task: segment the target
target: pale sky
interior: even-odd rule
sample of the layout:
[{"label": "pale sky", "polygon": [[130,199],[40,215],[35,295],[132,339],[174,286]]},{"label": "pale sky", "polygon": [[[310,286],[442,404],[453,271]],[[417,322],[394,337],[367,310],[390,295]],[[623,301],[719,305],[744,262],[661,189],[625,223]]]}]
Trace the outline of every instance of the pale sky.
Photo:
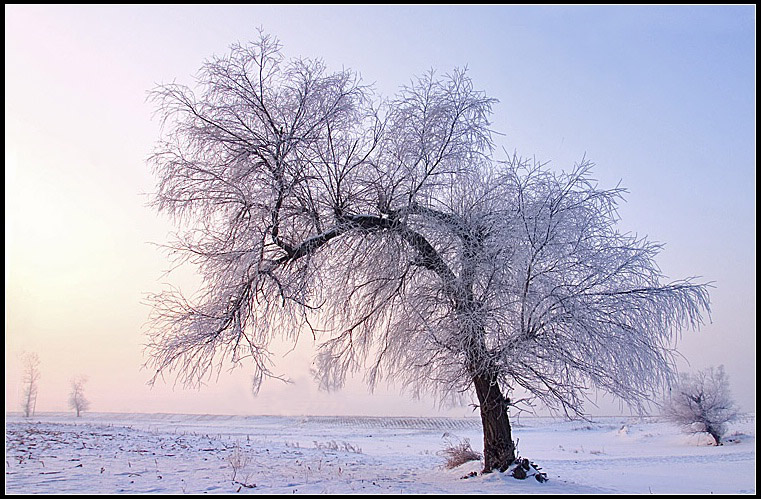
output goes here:
[{"label": "pale sky", "polygon": [[[619,182],[630,191],[621,210],[621,228],[666,244],[657,261],[670,280],[696,276],[711,282],[712,317],[700,331],[684,330],[679,345],[681,370],[725,364],[733,395],[743,411],[755,411],[756,336],[755,189],[755,6],[594,7],[426,6],[5,6],[5,309],[6,411],[20,411],[22,352],[37,352],[42,364],[37,411],[65,411],[70,379],[83,374],[90,378],[85,390],[94,411],[239,414],[472,415],[470,407],[441,410],[430,400],[414,401],[394,387],[369,394],[359,378],[338,394],[320,392],[308,373],[312,346],[306,338],[293,353],[283,356],[293,345],[276,345],[276,371],[292,378],[292,385],[267,380],[258,396],[252,396],[245,366],[195,391],[168,383],[148,388],[142,348],[149,308],[141,302],[145,292],[160,290],[169,261],[149,243],[164,243],[172,226],[145,205],[155,182],[145,161],[158,137],[158,125],[145,93],[161,82],[188,83],[207,57],[224,54],[231,43],[255,39],[257,26],[281,39],[285,56],[322,58],[330,68],[352,67],[386,96],[431,67],[443,73],[466,65],[475,85],[500,101],[492,117],[498,145],[564,170],[585,155],[596,164],[595,173],[602,186],[613,187]],[[619,406],[603,399],[590,413],[611,414]]]}]

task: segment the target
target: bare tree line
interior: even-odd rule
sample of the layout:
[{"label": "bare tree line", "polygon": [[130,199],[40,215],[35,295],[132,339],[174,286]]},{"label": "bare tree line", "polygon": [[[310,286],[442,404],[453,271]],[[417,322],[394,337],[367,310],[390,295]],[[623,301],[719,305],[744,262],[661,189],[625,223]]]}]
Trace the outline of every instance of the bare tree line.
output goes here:
[{"label": "bare tree line", "polygon": [[[39,391],[39,384],[41,377],[40,360],[38,354],[33,352],[28,352],[21,355],[23,373],[22,376],[22,390],[21,405],[23,417],[28,418],[35,415],[36,408]],[[85,397],[84,390],[84,386],[88,379],[84,376],[80,375],[71,380],[71,389],[68,401],[68,406],[75,411],[77,417],[90,408],[90,401]]]}]

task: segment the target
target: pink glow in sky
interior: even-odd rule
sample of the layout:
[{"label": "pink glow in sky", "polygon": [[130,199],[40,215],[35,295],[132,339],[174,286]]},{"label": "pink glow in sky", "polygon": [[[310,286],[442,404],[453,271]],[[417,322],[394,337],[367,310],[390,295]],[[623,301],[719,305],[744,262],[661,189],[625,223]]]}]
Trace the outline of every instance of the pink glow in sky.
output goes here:
[{"label": "pink glow in sky", "polygon": [[[201,390],[184,390],[172,382],[149,389],[142,348],[148,307],[141,303],[143,293],[158,290],[169,261],[151,243],[163,243],[172,226],[144,205],[155,182],[145,162],[159,133],[145,93],[161,82],[192,83],[192,76],[208,56],[224,53],[232,42],[254,39],[257,26],[281,39],[286,56],[321,57],[331,68],[352,67],[386,95],[431,67],[443,72],[466,65],[475,84],[500,101],[492,118],[502,146],[566,169],[585,154],[597,164],[595,172],[602,185],[612,187],[620,181],[630,191],[621,212],[623,228],[667,244],[659,260],[664,273],[674,279],[697,275],[714,282],[711,321],[700,332],[684,331],[679,346],[684,370],[724,364],[742,410],[755,410],[755,7],[747,6],[713,7],[307,6],[5,6],[5,112],[6,411],[18,411],[21,388],[21,353],[38,352],[42,374],[37,411],[65,411],[70,379],[82,374],[90,378],[85,390],[94,411],[262,414],[471,415],[469,406],[440,411],[431,400],[414,401],[393,387],[369,394],[359,378],[338,394],[320,392],[309,374],[311,345],[306,340],[290,354],[291,345],[274,346],[280,355],[276,370],[292,378],[292,385],[268,380],[257,398],[251,394],[246,370],[224,371]],[[599,410],[608,414],[619,406],[604,399]]]}]

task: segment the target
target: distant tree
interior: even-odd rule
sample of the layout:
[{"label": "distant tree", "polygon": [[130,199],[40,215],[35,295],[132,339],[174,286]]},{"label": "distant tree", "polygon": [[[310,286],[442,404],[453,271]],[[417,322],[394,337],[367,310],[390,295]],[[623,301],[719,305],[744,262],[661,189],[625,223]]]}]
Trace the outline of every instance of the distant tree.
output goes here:
[{"label": "distant tree", "polygon": [[40,371],[40,361],[37,353],[27,353],[22,356],[23,368],[23,376],[22,409],[24,417],[30,417],[34,415],[35,411],[38,392],[38,385],[41,374]]},{"label": "distant tree", "polygon": [[342,387],[347,373],[364,368],[371,389],[383,378],[398,381],[416,396],[430,390],[445,400],[457,400],[473,390],[478,400],[484,434],[484,470],[505,469],[516,459],[508,413],[511,391],[520,387],[567,415],[582,415],[585,390],[592,386],[608,390],[633,405],[642,404],[674,375],[670,344],[681,327],[699,325],[708,306],[707,286],[688,279],[664,284],[654,259],[661,246],[614,230],[622,188],[598,189],[586,159],[567,173],[555,173],[544,166],[512,156],[497,162],[488,121],[495,100],[476,90],[463,70],[439,78],[432,71],[404,86],[392,100],[379,100],[350,69],[329,73],[322,61],[283,60],[278,42],[264,34],[249,46],[233,45],[230,54],[205,62],[199,74],[200,95],[179,84],[162,85],[153,91],[164,133],[151,160],[159,183],[153,206],[171,215],[185,228],[168,247],[177,262],[197,265],[204,279],[200,294],[191,302],[175,288],[150,296],[153,308],[148,350],[154,383],[164,372],[175,372],[184,383],[195,385],[219,370],[227,358],[235,365],[247,357],[254,363],[255,388],[271,373],[268,345],[276,336],[295,341],[304,332],[321,341],[316,372],[323,388]]},{"label": "distant tree", "polygon": [[71,390],[69,398],[69,407],[76,411],[76,416],[80,418],[80,413],[89,409],[90,403],[84,395],[84,386],[87,380],[85,376],[81,376],[71,381]]},{"label": "distant tree", "polygon": [[669,420],[682,426],[685,431],[692,433],[707,433],[713,437],[716,445],[722,445],[721,440],[727,429],[727,423],[736,420],[738,411],[731,397],[728,379],[722,364],[717,368],[713,367],[700,371],[693,375],[682,373],[676,386],[671,392],[670,398],[666,401],[664,414]]}]

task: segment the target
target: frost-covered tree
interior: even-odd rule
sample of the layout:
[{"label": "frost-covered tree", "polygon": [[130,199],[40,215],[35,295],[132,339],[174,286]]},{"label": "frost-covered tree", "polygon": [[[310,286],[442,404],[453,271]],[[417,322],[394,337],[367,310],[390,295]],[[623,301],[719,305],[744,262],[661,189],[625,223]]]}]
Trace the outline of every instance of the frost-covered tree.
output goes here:
[{"label": "frost-covered tree", "polygon": [[88,410],[90,406],[90,401],[84,396],[84,386],[87,380],[87,378],[83,376],[79,376],[71,381],[71,390],[69,398],[69,407],[76,412],[76,417],[80,417],[81,412]]},{"label": "frost-covered tree", "polygon": [[689,433],[708,433],[714,440],[716,445],[722,445],[721,439],[726,432],[727,424],[737,418],[738,412],[730,393],[728,378],[722,364],[717,368],[711,367],[693,374],[682,374],[666,402],[664,413],[667,419],[680,425]]},{"label": "frost-covered tree", "polygon": [[381,99],[350,70],[331,72],[321,61],[283,58],[277,41],[264,34],[254,44],[232,46],[230,54],[208,60],[199,72],[197,91],[178,84],[161,85],[152,92],[164,130],[151,161],[159,183],[153,206],[175,217],[180,230],[168,248],[178,264],[195,264],[204,282],[192,300],[173,287],[149,297],[153,308],[148,350],[154,381],[168,371],[190,386],[218,372],[227,360],[234,366],[248,358],[254,367],[255,388],[272,373],[268,346],[275,337],[295,341],[303,333],[320,342],[315,372],[323,388],[340,388],[348,374],[362,369],[371,388],[383,380],[398,382],[416,395],[431,391],[446,401],[476,394],[483,424],[485,470],[506,469],[516,456],[508,414],[511,392],[519,387],[569,415],[582,414],[585,389],[603,388],[638,406],[672,376],[671,342],[679,328],[698,325],[708,305],[706,286],[687,280],[665,283],[654,261],[660,246],[616,230],[616,206],[624,190],[597,188],[586,159],[565,174],[513,155],[497,162],[488,119],[495,100],[476,90],[464,70],[438,77],[433,71],[413,80],[390,99]]},{"label": "frost-covered tree", "polygon": [[22,411],[24,417],[30,417],[34,415],[35,411],[41,373],[40,370],[40,361],[38,355],[33,353],[27,353],[22,356],[23,368],[23,376],[22,380],[23,384],[22,393]]}]

